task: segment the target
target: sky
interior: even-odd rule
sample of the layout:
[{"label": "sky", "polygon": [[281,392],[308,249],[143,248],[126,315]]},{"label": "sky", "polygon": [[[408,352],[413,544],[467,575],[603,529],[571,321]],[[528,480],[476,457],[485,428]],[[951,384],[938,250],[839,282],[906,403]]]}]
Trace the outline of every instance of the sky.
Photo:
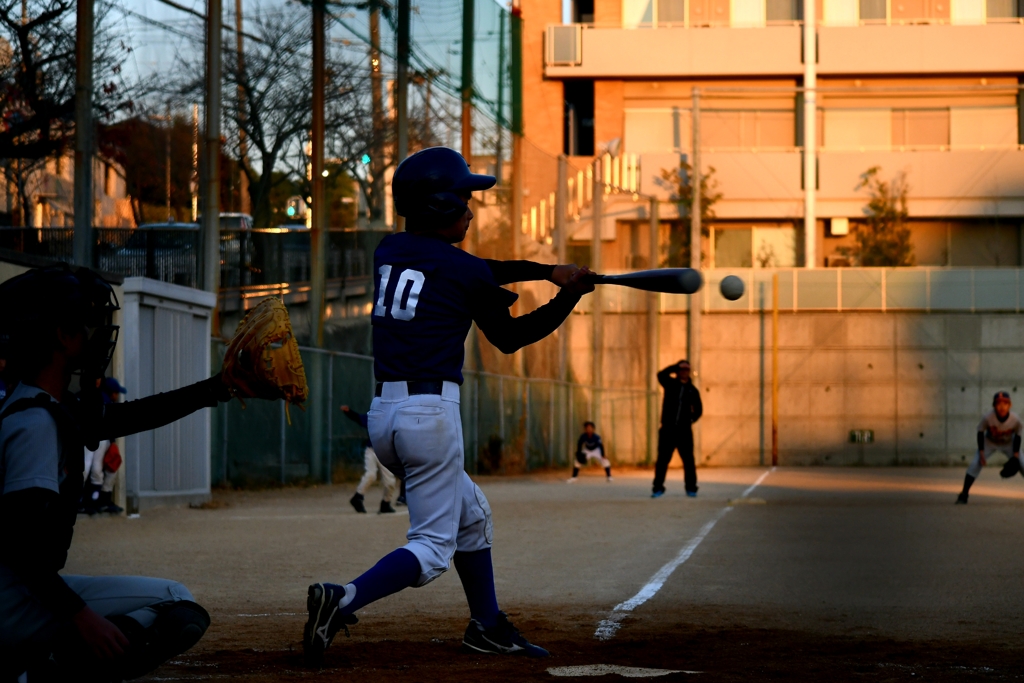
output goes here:
[{"label": "sky", "polygon": [[[176,68],[176,54],[194,49],[188,36],[202,30],[198,18],[155,0],[108,0],[111,4],[110,22],[134,49],[125,66],[126,76],[158,74]],[[437,87],[441,90],[457,91],[461,72],[461,38],[462,0],[423,0],[413,4],[412,15],[413,68],[442,71]],[[499,6],[492,0],[478,0],[476,13],[477,39],[475,48],[476,86],[482,97],[493,103],[497,97]],[[338,19],[329,23],[329,37],[335,45],[349,51],[354,60],[364,59],[367,52],[368,21],[366,11],[335,9]],[[285,0],[243,0],[243,17],[259,8],[273,11],[307,13],[309,9],[297,2]],[[385,54],[383,67],[387,78],[394,75],[394,61],[386,55],[394,55],[394,36],[387,22],[382,21],[382,47]],[[224,0],[224,22],[234,26],[234,0]],[[205,13],[206,3],[202,0],[174,0],[200,13]],[[233,40],[232,34],[225,32],[224,40]],[[509,115],[506,103],[505,116]]]}]

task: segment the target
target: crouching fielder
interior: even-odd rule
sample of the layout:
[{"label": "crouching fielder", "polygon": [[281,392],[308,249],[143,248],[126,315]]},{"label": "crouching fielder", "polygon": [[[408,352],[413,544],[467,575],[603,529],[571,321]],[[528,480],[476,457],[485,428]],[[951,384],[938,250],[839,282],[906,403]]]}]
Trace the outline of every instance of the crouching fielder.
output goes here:
[{"label": "crouching fielder", "polygon": [[1020,455],[1022,424],[1020,417],[1010,410],[1012,404],[1009,394],[1003,390],[995,394],[993,401],[993,409],[984,416],[978,426],[977,439],[978,450],[967,471],[962,491],[957,498],[956,504],[966,504],[968,500],[969,490],[990,456],[997,452],[1004,453],[1009,459],[1001,473],[1002,478],[1009,478],[1021,470]]}]

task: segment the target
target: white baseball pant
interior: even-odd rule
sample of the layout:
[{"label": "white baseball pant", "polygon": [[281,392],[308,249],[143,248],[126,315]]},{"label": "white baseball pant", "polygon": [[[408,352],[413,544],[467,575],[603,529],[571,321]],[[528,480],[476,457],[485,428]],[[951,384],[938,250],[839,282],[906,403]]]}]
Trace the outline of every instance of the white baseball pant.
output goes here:
[{"label": "white baseball pant", "polygon": [[99,441],[99,445],[96,451],[84,450],[84,472],[85,480],[96,486],[100,486],[102,491],[107,492],[112,492],[116,473],[106,472],[103,466],[103,461],[107,451],[112,443],[107,440]]},{"label": "white baseball pant", "polygon": [[983,466],[982,462],[983,458],[987,462],[991,456],[998,452],[1005,454],[1008,458],[1013,456],[1012,444],[996,444],[989,442],[986,438],[984,453],[977,452],[967,471],[970,476],[977,478],[979,475]]},{"label": "white baseball pant", "polygon": [[409,395],[406,382],[384,382],[380,396],[374,399],[368,414],[369,436],[379,461],[394,474],[405,479],[407,504],[411,520],[405,548],[419,559],[421,571],[417,586],[425,585],[446,571],[456,551],[472,552],[489,548],[494,540],[490,506],[483,493],[465,472],[459,386],[455,382],[444,381],[442,395]]},{"label": "white baseball pant", "polygon": [[393,500],[394,494],[397,489],[397,481],[395,476],[380,463],[372,447],[366,447],[364,451],[364,474],[355,490],[361,495],[365,495],[369,487],[376,482],[379,471],[383,489],[383,500],[389,502]]},{"label": "white baseball pant", "polygon": [[588,465],[590,460],[599,460],[602,467],[609,468],[611,465],[610,461],[603,455],[601,449],[592,449],[582,448],[581,452],[585,455]]}]

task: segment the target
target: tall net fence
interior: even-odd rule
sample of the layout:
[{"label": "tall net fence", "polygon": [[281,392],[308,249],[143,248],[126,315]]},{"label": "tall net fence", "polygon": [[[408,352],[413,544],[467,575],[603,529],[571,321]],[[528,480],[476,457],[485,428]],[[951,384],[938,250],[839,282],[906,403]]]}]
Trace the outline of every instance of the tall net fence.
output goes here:
[{"label": "tall net fence", "polygon": [[[352,478],[362,469],[366,431],[338,410],[344,404],[361,413],[368,410],[374,389],[372,357],[304,348],[300,349],[310,385],[310,397],[304,409],[287,409],[282,401],[231,401],[216,408],[211,416],[213,485],[244,487],[297,483],[338,482]],[[461,410],[467,471],[483,474],[513,474],[569,466],[583,421],[590,419],[598,400],[609,419],[601,433],[609,456],[616,463],[648,463],[652,457],[652,445],[648,441],[648,393],[642,390],[606,389],[595,392],[592,387],[569,382],[508,376],[484,372],[467,372],[461,393]],[[218,342],[212,349],[216,361],[223,357],[224,346]]]}]

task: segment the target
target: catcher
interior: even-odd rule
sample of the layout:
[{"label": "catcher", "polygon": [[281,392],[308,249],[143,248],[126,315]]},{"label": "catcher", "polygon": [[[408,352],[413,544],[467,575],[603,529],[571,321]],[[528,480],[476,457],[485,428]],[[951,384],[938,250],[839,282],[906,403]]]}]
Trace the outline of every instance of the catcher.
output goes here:
[{"label": "catcher", "polygon": [[978,426],[977,439],[978,450],[965,476],[963,488],[957,499],[955,504],[967,504],[969,491],[990,456],[999,451],[1009,457],[1001,471],[1002,478],[1010,478],[1021,471],[1020,453],[1022,434],[1022,421],[1016,413],[1011,412],[1012,402],[1008,392],[1000,391],[993,396],[993,409],[984,415]]},{"label": "catcher", "polygon": [[[112,318],[119,305],[110,284],[88,269],[63,266],[31,270],[0,285],[0,355],[6,359],[10,391],[0,410],[0,681],[118,681],[140,677],[200,641],[211,620],[184,585],[172,580],[143,577],[98,577],[61,575],[71,543],[83,484],[84,448],[97,449],[99,442],[163,426],[193,412],[257,388],[230,385],[219,375],[177,390],[126,403],[103,403],[95,388],[110,363],[119,331]],[[76,394],[70,389],[76,375],[78,386],[92,388]]]}]

